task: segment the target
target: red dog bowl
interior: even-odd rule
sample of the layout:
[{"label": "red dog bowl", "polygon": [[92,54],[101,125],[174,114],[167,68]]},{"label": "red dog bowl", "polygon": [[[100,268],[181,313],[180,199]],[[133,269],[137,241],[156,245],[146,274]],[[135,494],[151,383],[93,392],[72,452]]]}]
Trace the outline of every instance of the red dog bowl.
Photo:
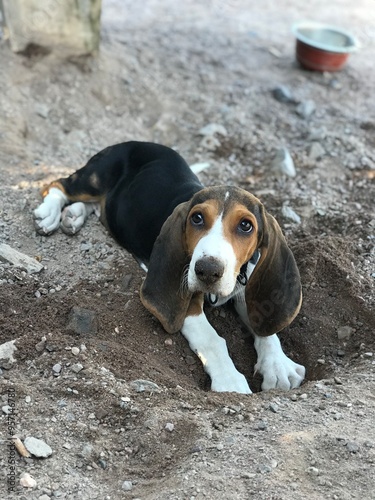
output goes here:
[{"label": "red dog bowl", "polygon": [[311,70],[320,71],[336,71],[341,69],[344,65],[350,53],[358,48],[358,42],[352,35],[339,28],[334,27],[311,22],[302,22],[292,26],[292,31],[296,38],[296,57],[299,63],[304,67]]}]

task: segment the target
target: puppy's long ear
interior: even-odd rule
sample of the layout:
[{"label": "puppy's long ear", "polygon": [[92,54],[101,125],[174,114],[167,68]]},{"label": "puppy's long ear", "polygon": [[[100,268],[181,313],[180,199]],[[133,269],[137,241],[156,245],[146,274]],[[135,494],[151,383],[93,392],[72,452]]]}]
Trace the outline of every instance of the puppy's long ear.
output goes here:
[{"label": "puppy's long ear", "polygon": [[167,333],[174,333],[181,329],[192,295],[182,284],[183,272],[190,260],[185,249],[185,226],[190,204],[186,202],[177,206],[169,218],[165,222],[152,250],[147,275],[141,289],[141,299],[143,304],[162,324]]},{"label": "puppy's long ear", "polygon": [[261,215],[260,239],[261,239],[259,248],[261,256],[248,282],[245,294],[250,325],[256,335],[267,336],[276,333],[289,325],[298,313],[302,302],[300,275],[293,255],[287,244],[280,227],[275,219],[261,205],[260,209]]}]

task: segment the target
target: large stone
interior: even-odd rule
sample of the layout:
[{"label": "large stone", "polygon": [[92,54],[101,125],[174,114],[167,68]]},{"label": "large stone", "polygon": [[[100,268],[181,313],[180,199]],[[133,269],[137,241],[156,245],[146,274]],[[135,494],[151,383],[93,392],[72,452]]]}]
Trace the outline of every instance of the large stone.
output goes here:
[{"label": "large stone", "polygon": [[2,243],[0,246],[0,260],[4,261],[26,271],[30,274],[40,272],[44,266],[34,259],[25,254],[18,251],[6,244]]},{"label": "large stone", "polygon": [[65,56],[88,54],[98,50],[100,38],[100,26],[101,0],[66,0],[62,1],[40,0],[3,0],[6,24],[9,30],[12,50],[16,52],[22,52],[31,46],[38,46],[43,48],[47,51],[52,50],[58,51]]}]

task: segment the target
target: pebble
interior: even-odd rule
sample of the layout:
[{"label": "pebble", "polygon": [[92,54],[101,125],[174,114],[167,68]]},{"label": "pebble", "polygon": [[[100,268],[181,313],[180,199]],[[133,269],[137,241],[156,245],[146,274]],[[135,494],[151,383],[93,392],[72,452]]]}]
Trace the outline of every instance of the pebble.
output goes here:
[{"label": "pebble", "polygon": [[308,155],[309,159],[313,161],[318,160],[326,154],[325,150],[319,142],[314,141],[310,146]]},{"label": "pebble", "polygon": [[30,403],[31,401],[31,397],[30,396],[26,396],[25,399],[25,401],[26,403]]},{"label": "pebble", "polygon": [[131,491],[133,487],[133,485],[131,481],[124,481],[122,485],[122,489],[125,491]]},{"label": "pebble", "polygon": [[130,386],[137,392],[161,392],[160,387],[156,384],[150,381],[146,380],[139,379],[131,382],[130,381]]},{"label": "pebble", "polygon": [[287,87],[283,85],[278,85],[280,86],[276,86],[272,91],[272,94],[275,99],[280,102],[284,103],[288,103],[293,102],[293,100],[292,95],[290,91]]},{"label": "pebble", "polygon": [[312,100],[308,100],[301,102],[296,108],[296,114],[300,116],[301,118],[306,119],[310,117],[315,111],[316,107],[314,101]]},{"label": "pebble", "polygon": [[17,348],[15,345],[16,340],[12,340],[4,343],[0,345],[0,368],[7,369],[7,370],[11,368],[16,361],[15,357],[14,359],[14,354],[16,350],[17,352]]},{"label": "pebble", "polygon": [[52,368],[52,370],[56,376],[57,375],[60,374],[62,367],[60,363],[55,364]]},{"label": "pebble", "polygon": [[169,432],[173,432],[174,428],[174,424],[173,423],[169,423],[169,421],[165,426],[165,430],[167,430]]},{"label": "pebble", "polygon": [[75,373],[78,373],[83,370],[84,367],[83,366],[81,363],[76,363],[72,365],[71,365],[70,369]]},{"label": "pebble", "polygon": [[218,124],[214,123],[210,123],[199,130],[199,134],[205,136],[213,136],[216,134],[223,135],[221,136],[226,136],[228,135],[227,131],[223,125]]},{"label": "pebble", "polygon": [[173,344],[173,340],[171,338],[167,338],[164,343],[166,346],[172,346]]},{"label": "pebble", "polygon": [[325,127],[321,127],[319,128],[312,128],[309,133],[308,136],[308,140],[313,141],[317,141],[324,140],[327,135],[327,130]]},{"label": "pebble", "polygon": [[71,350],[72,354],[75,356],[76,356],[80,353],[80,349],[77,347],[73,347]]},{"label": "pebble", "polygon": [[41,340],[40,342],[35,345],[35,348],[37,352],[41,352],[44,351],[46,342],[46,340]]},{"label": "pebble", "polygon": [[35,110],[36,114],[43,118],[47,119],[50,110],[48,106],[46,104],[42,103],[36,103],[35,106]]},{"label": "pebble", "polygon": [[337,329],[337,333],[338,339],[342,340],[345,339],[349,339],[351,336],[353,332],[353,328],[352,328],[349,326],[342,326]]},{"label": "pebble", "polygon": [[356,442],[350,441],[347,442],[346,446],[349,452],[353,453],[357,453],[358,452],[360,447],[359,446]]},{"label": "pebble", "polygon": [[32,488],[36,487],[37,483],[36,481],[29,473],[25,472],[21,474],[20,481],[20,485],[23,487],[28,488]]},{"label": "pebble", "polygon": [[94,311],[87,309],[74,306],[71,310],[69,316],[69,320],[67,326],[67,330],[80,335],[96,335],[98,331],[98,322],[97,315]]},{"label": "pebble", "polygon": [[301,218],[300,217],[292,208],[287,205],[283,205],[282,210],[282,215],[286,218],[298,224],[302,223],[301,222]]},{"label": "pebble", "polygon": [[41,495],[39,498],[38,496],[38,500],[50,500],[51,497],[49,495],[45,494]]},{"label": "pebble", "polygon": [[272,159],[271,168],[274,173],[279,174],[286,175],[290,177],[296,177],[296,172],[293,160],[287,148],[283,147],[275,151],[275,155],[273,161]]},{"label": "pebble", "polygon": [[8,405],[4,405],[6,406],[2,406],[2,410],[4,414],[8,415],[12,413],[12,407]]},{"label": "pebble", "polygon": [[267,428],[267,423],[264,421],[260,421],[254,426],[255,430],[266,430]]},{"label": "pebble", "polygon": [[309,474],[314,476],[318,476],[320,473],[319,469],[315,467],[308,467],[307,472]]},{"label": "pebble", "polygon": [[210,151],[213,151],[219,147],[221,143],[220,142],[216,137],[212,136],[204,136],[200,143],[200,147],[201,147]]},{"label": "pebble", "polygon": [[42,440],[32,437],[27,437],[24,442],[24,444],[26,448],[32,455],[37,456],[35,457],[45,458],[51,455],[52,451],[51,447]]},{"label": "pebble", "polygon": [[279,410],[279,408],[277,404],[275,403],[270,403],[269,407],[270,411],[274,412],[272,413],[277,413]]}]

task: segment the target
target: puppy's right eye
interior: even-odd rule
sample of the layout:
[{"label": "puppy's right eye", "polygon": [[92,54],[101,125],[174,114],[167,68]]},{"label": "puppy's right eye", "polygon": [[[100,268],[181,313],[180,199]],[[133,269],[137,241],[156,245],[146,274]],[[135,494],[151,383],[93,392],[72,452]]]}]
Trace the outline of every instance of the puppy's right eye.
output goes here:
[{"label": "puppy's right eye", "polygon": [[204,225],[204,220],[203,215],[199,212],[198,212],[191,215],[191,223],[195,226],[200,226]]}]

